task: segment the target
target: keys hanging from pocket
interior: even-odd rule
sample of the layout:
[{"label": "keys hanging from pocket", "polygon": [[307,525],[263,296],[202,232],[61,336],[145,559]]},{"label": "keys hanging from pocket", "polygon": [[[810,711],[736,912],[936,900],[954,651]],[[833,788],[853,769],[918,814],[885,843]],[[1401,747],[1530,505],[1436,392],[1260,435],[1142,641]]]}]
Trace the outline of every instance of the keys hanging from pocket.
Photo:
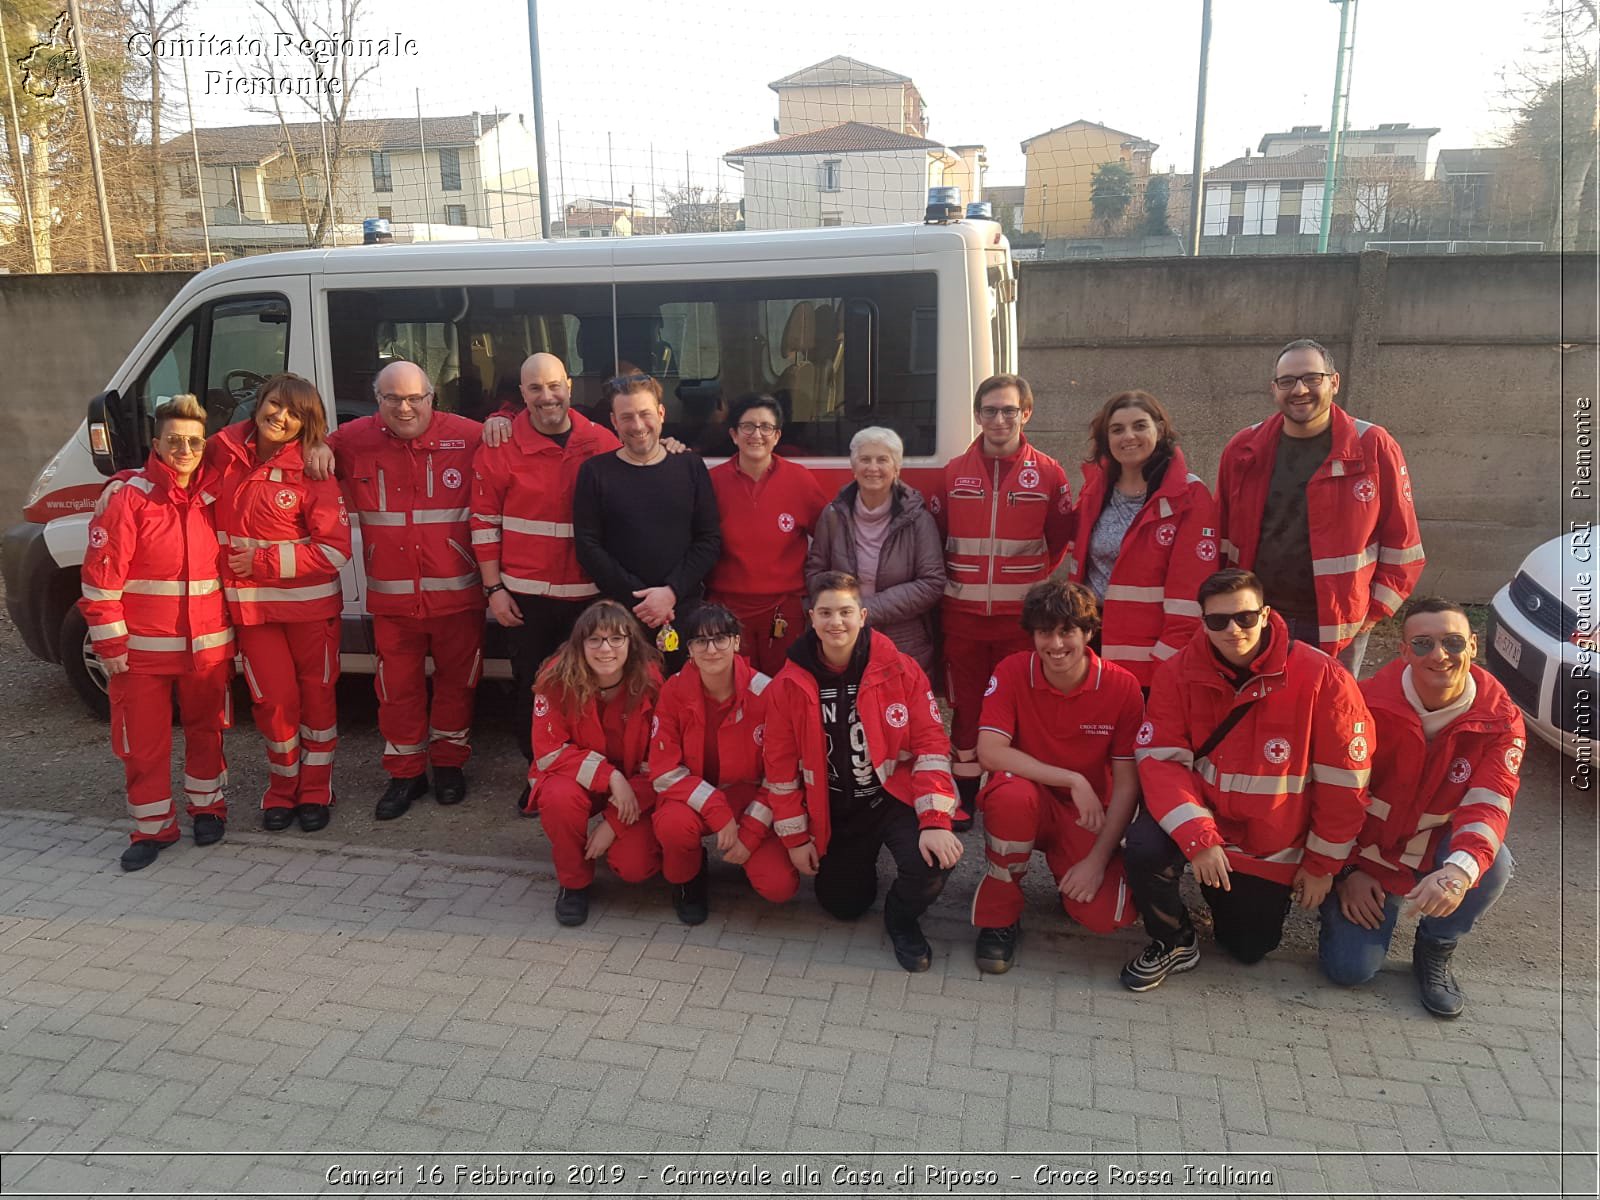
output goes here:
[{"label": "keys hanging from pocket", "polygon": [[788,623],[781,613],[775,612],[771,627],[771,636],[775,639],[781,639],[785,636]]},{"label": "keys hanging from pocket", "polygon": [[665,654],[679,650],[680,636],[670,621],[659,627],[656,635],[655,642],[657,649]]}]

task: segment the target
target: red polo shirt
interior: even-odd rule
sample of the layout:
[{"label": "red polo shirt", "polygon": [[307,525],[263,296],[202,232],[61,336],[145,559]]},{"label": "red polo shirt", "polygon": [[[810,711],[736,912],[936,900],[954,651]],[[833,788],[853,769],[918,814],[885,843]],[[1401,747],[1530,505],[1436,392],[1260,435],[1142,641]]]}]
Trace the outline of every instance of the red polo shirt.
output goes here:
[{"label": "red polo shirt", "polygon": [[828,499],[808,468],[775,456],[759,482],[740,470],[735,456],[709,471],[721,518],[722,554],[705,582],[710,594],[773,596],[804,592],[804,566],[809,538]]},{"label": "red polo shirt", "polygon": [[990,680],[983,705],[981,729],[994,731],[1010,739],[1013,747],[1045,763],[1068,768],[1087,777],[1103,800],[1109,798],[1113,759],[1134,759],[1136,734],[1143,719],[1143,696],[1136,678],[1122,666],[1105,661],[1086,648],[1087,671],[1082,682],[1071,693],[1062,693],[1049,682],[1036,652],[1016,652],[1001,661]]}]

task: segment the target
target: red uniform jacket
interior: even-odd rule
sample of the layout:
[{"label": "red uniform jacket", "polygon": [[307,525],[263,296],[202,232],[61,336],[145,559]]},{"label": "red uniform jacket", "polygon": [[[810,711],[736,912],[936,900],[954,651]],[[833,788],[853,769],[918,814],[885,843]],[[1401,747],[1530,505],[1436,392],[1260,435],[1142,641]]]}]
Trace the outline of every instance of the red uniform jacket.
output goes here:
[{"label": "red uniform jacket", "polygon": [[220,552],[209,504],[195,487],[180,488],[172,471],[153,454],[144,469],[124,476],[126,485],[109,500],[104,514],[90,522],[88,548],[81,568],[82,608],[96,652],[103,659],[127,654],[130,673],[172,675],[203,671],[233,657],[235,636],[225,611],[219,569]]},{"label": "red uniform jacket", "polygon": [[[342,604],[339,570],[348,563],[351,550],[350,522],[338,485],[334,480],[314,481],[304,477],[301,443],[289,443],[264,464],[256,461],[254,424],[247,420],[223,429],[208,442],[206,462],[213,470],[202,487],[215,496],[214,517],[221,550],[224,591],[234,625],[325,620],[340,615]],[[228,553],[239,546],[254,549],[250,575],[234,577],[228,567]]]},{"label": "red uniform jacket", "polygon": [[[1354,680],[1330,657],[1303,643],[1291,643],[1284,620],[1270,613],[1271,641],[1252,665],[1251,679],[1237,691],[1224,675],[1202,627],[1182,652],[1158,669],[1138,736],[1136,756],[1146,808],[1189,859],[1210,846],[1224,846],[1232,869],[1287,884],[1302,864],[1310,874],[1327,875],[1339,870],[1351,852],[1365,816],[1366,790],[1376,739],[1373,722]],[[1232,708],[1252,700],[1257,701],[1210,755],[1197,762],[1193,756]]]},{"label": "red uniform jacket", "polygon": [[[1338,405],[1332,406],[1332,449],[1306,486],[1306,499],[1321,648],[1338,654],[1366,624],[1394,614],[1416,586],[1425,562],[1407,467],[1397,442],[1380,426],[1352,418]],[[1216,495],[1223,556],[1230,564],[1250,570],[1255,563],[1263,513],[1285,417],[1277,414],[1234,435],[1222,454]]]},{"label": "red uniform jacket", "polygon": [[[1102,657],[1126,667],[1144,687],[1149,687],[1159,664],[1178,653],[1193,637],[1201,615],[1196,596],[1200,584],[1218,569],[1217,515],[1211,494],[1199,477],[1189,473],[1181,450],[1175,449],[1159,488],[1149,496],[1125,534],[1102,601]],[[1074,555],[1070,562],[1070,579],[1085,582],[1091,535],[1107,498],[1108,475],[1099,463],[1087,463],[1075,512]]]},{"label": "red uniform jacket", "polygon": [[739,468],[736,456],[709,471],[721,519],[722,549],[720,558],[705,581],[709,595],[772,596],[798,594],[805,590],[804,568],[809,539],[828,500],[812,473],[805,466],[776,457],[761,481],[753,480]]},{"label": "red uniform jacket", "polygon": [[718,832],[738,816],[741,840],[753,851],[766,836],[774,820],[771,808],[761,799],[754,799],[744,811],[737,815],[723,789],[736,784],[761,784],[763,726],[767,711],[766,691],[771,680],[738,655],[734,656],[735,688],[733,704],[717,733],[718,780],[705,779],[705,706],[699,672],[692,661],[664,684],[655,707],[655,724],[649,752],[649,770],[658,802],[677,800],[687,804]]},{"label": "red uniform jacket", "polygon": [[512,436],[497,447],[481,446],[474,461],[475,481],[472,499],[471,538],[478,562],[499,559],[503,583],[513,592],[567,599],[585,599],[599,596],[599,590],[579,566],[574,541],[572,498],[578,469],[590,456],[619,449],[620,444],[612,434],[574,410],[570,415],[572,428],[565,448],[536,431],[525,409],[512,420]]},{"label": "red uniform jacket", "polygon": [[[574,722],[567,714],[562,697],[535,690],[532,727],[533,760],[528,776],[531,791],[528,811],[536,811],[539,788],[543,780],[554,775],[568,777],[593,795],[605,793],[616,770],[630,778],[643,774],[650,745],[650,732],[655,702],[662,678],[652,667],[651,686],[626,715],[623,760],[618,763],[607,761],[605,732],[598,701],[590,701]],[[641,813],[647,813],[653,805],[654,793],[646,788],[637,794]],[[613,806],[606,806],[605,817],[619,833],[624,828]]]},{"label": "red uniform jacket", "polygon": [[1396,660],[1360,686],[1382,733],[1373,761],[1367,817],[1349,862],[1375,877],[1389,893],[1408,893],[1420,875],[1432,871],[1440,839],[1448,836],[1449,855],[1475,882],[1494,860],[1502,844],[1520,782],[1519,773],[1525,747],[1523,717],[1500,683],[1480,667],[1470,668],[1477,693],[1472,706],[1427,742],[1419,717],[1403,692],[1404,663]]},{"label": "red uniform jacket", "polygon": [[945,466],[940,487],[929,497],[929,505],[944,541],[948,576],[942,612],[958,619],[1020,614],[1022,598],[1030,586],[1049,577],[1069,547],[1072,531],[1071,495],[1066,473],[1057,461],[1033,447],[1024,436],[1018,453],[1004,460],[984,457],[981,435],[968,449]]},{"label": "red uniform jacket", "polygon": [[336,471],[348,503],[361,522],[369,611],[375,615],[424,617],[485,608],[480,573],[471,546],[469,522],[473,458],[481,440],[482,425],[456,414],[435,411],[427,429],[414,440],[394,436],[376,415],[343,425],[327,439],[336,456]]},{"label": "red uniform jacket", "polygon": [[[886,635],[867,629],[862,636],[871,636],[869,655],[857,695],[857,709],[878,779],[892,796],[914,808],[922,829],[949,829],[956,806],[955,789],[950,770],[950,743],[926,677],[914,659],[900,652]],[[786,663],[770,688],[763,749],[767,796],[775,817],[774,830],[791,849],[814,839],[819,856],[826,853],[830,832],[827,755],[816,679],[808,670],[793,661]]]}]

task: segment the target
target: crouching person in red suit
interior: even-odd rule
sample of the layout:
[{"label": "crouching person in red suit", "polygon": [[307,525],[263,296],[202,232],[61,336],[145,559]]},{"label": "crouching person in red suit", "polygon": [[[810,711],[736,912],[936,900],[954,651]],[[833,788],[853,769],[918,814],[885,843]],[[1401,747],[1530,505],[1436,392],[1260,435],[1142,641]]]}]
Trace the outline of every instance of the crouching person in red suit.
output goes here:
[{"label": "crouching person in red suit", "polygon": [[125,871],[142,869],[179,838],[170,779],[172,698],[177,691],[185,736],[184,789],[196,845],[220,842],[225,831],[223,732],[229,722],[229,683],[235,638],[224,608],[219,569],[220,552],[207,498],[202,495],[197,481],[206,439],[205,411],[193,395],[179,395],[156,409],[153,453],[145,468],[126,477],[125,484],[91,523],[82,571],[82,608],[95,651],[109,677],[112,748],[124,765],[128,808],[135,827],[120,863]]},{"label": "crouching person in red suit", "polygon": [[789,660],[771,686],[763,745],[766,786],[775,817],[774,828],[800,873],[814,877],[818,904],[838,918],[853,921],[876,900],[878,853],[887,846],[897,873],[884,902],[884,922],[898,963],[910,973],[929,970],[932,952],[918,920],[943,890],[949,871],[960,859],[963,845],[951,829],[956,802],[948,739],[924,671],[886,636],[867,627],[859,580],[849,573],[829,571],[812,578],[810,629],[789,650]]},{"label": "crouching person in red suit", "polygon": [[708,917],[705,836],[715,834],[717,850],[726,862],[742,866],[754,890],[765,899],[780,903],[794,896],[799,876],[782,843],[772,833],[773,812],[760,796],[766,693],[770,680],[741,655],[741,621],[730,608],[714,603],[698,608],[686,630],[689,664],[662,686],[648,762],[657,800],[652,820],[679,919],[690,926],[703,923]]},{"label": "crouching person in red suit", "polygon": [[[645,770],[653,712],[661,684],[659,656],[630,612],[612,600],[599,600],[581,613],[566,641],[542,668],[535,682],[531,736],[533,755],[525,813],[538,813],[551,843],[558,882],[556,917],[562,925],[577,926],[587,919],[595,859],[605,856],[613,871],[627,883],[643,883],[660,871],[661,857],[649,815],[655,795]],[[603,818],[591,829],[590,822],[597,814]]]},{"label": "crouching person in red suit", "polygon": [[1127,669],[1098,657],[1088,646],[1100,626],[1094,595],[1082,585],[1054,578],[1031,587],[1022,601],[1021,623],[1036,649],[1002,659],[988,685],[977,743],[979,761],[991,775],[978,800],[985,830],[987,866],[974,898],[973,923],[979,927],[975,960],[980,971],[999,974],[1011,967],[1024,904],[1020,882],[1035,848],[1042,850],[1068,916],[1094,933],[1108,933],[1132,923],[1138,913],[1127,890],[1119,847],[1139,796],[1134,742],[1144,714],[1139,680]]}]

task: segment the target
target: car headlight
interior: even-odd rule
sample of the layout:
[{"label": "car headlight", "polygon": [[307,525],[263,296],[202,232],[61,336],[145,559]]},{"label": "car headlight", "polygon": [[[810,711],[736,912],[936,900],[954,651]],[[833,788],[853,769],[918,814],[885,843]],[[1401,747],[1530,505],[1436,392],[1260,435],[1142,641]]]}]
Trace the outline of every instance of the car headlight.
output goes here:
[{"label": "car headlight", "polygon": [[24,508],[30,508],[48,492],[53,481],[60,468],[61,454],[59,450],[56,455],[46,464],[36,477],[28,494]]}]

